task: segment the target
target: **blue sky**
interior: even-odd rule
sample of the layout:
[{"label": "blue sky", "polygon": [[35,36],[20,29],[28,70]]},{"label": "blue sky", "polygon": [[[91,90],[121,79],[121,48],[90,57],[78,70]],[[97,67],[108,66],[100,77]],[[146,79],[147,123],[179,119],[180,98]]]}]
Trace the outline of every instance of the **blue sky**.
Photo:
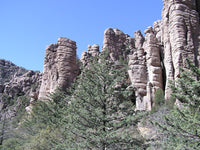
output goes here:
[{"label": "blue sky", "polygon": [[12,61],[14,63],[27,69],[42,71],[45,52],[45,49],[47,45],[57,42],[58,37],[66,37],[77,42],[77,55],[80,57],[83,50],[87,50],[87,45],[99,44],[101,48],[103,41],[104,30],[110,27],[119,29],[133,37],[134,31],[139,30],[144,31],[148,26],[152,26],[154,21],[161,19],[162,0],[0,0],[0,16],[1,20],[0,27],[0,59],[4,59]]}]

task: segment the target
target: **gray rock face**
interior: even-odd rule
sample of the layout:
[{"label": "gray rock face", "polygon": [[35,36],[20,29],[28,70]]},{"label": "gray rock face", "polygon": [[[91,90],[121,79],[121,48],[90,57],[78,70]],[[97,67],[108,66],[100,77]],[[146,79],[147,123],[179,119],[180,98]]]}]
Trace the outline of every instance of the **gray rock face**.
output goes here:
[{"label": "gray rock face", "polygon": [[178,78],[180,74],[180,67],[184,67],[185,65],[185,58],[187,58],[191,59],[194,63],[194,64],[199,65],[200,57],[199,58],[200,50],[200,45],[199,38],[200,32],[199,13],[197,7],[199,3],[199,1],[191,0],[163,0],[164,6],[162,13],[162,20],[163,24],[162,35],[162,40],[164,47],[164,62],[166,70],[166,79],[167,77],[165,96],[167,100],[170,96],[170,89],[168,88],[169,82],[169,80],[174,80]]},{"label": "gray rock face", "polygon": [[160,53],[161,49],[160,46],[161,36],[159,41],[156,36],[160,34],[161,30],[160,29],[160,25],[159,21],[155,32],[151,26],[145,32],[146,36],[144,38],[140,31],[136,31],[134,34],[136,38],[132,38],[118,29],[112,29],[110,28],[105,31],[104,36],[103,50],[107,49],[109,51],[111,60],[115,62],[118,61],[120,56],[124,56],[122,57],[129,60],[129,68],[128,72],[131,83],[133,87],[137,89],[135,93],[137,97],[136,102],[136,106],[138,110],[151,110],[153,103],[154,95],[157,89],[161,88],[162,90],[163,86],[162,74],[161,59]]},{"label": "gray rock face", "polygon": [[21,76],[22,75],[28,71],[28,70],[25,69],[16,65],[9,61],[2,59],[0,59],[0,84],[3,84],[10,81],[11,80],[15,77]]},{"label": "gray rock face", "polygon": [[135,49],[133,54],[131,55],[129,55],[129,68],[128,72],[130,80],[131,80],[132,86],[132,87],[136,88],[135,94],[136,96],[136,107],[138,110],[142,110],[147,109],[148,104],[145,101],[144,103],[143,97],[147,95],[147,91],[146,87],[147,83],[147,72],[146,59],[144,53],[144,49],[140,48],[141,49]]},{"label": "gray rock face", "polygon": [[162,39],[162,21],[160,20],[156,21],[153,23],[153,31],[157,39],[157,41],[161,47],[162,45],[162,41],[161,43]]},{"label": "gray rock face", "polygon": [[143,47],[146,53],[146,60],[148,76],[148,81],[152,86],[151,93],[152,97],[154,96],[157,89],[163,89],[162,70],[161,66],[160,53],[160,48],[159,43],[154,32],[152,27],[148,27],[145,31],[146,36],[145,37],[145,41],[143,45],[144,45]]},{"label": "gray rock face", "polygon": [[99,53],[99,45],[95,44],[93,46],[89,45],[88,46],[88,53],[93,57],[98,55]]},{"label": "gray rock face", "polygon": [[140,30],[139,30],[135,32],[134,31],[134,35],[135,39],[134,38],[135,42],[135,47],[138,49],[142,48],[144,41],[145,40]]},{"label": "gray rock face", "polygon": [[129,36],[130,35],[125,34],[121,31],[120,30],[115,28],[116,29],[109,28],[105,30],[104,35],[103,47],[102,51],[107,50],[109,51],[110,55],[110,59],[115,62],[119,60],[120,58],[120,56],[124,58],[126,58],[129,52],[128,53],[127,48],[132,47],[134,47],[134,39]]},{"label": "gray rock face", "polygon": [[29,71],[21,67],[16,66],[16,65],[9,61],[4,60],[0,60],[0,94],[3,93],[13,98],[14,96],[29,95],[34,92],[38,94],[39,88],[41,84],[41,80],[42,74],[38,71],[33,71],[31,70]]},{"label": "gray rock face", "polygon": [[64,90],[70,86],[74,79],[78,74],[78,67],[76,61],[76,42],[66,38],[59,38],[57,43],[47,46],[45,55],[44,66],[42,81],[41,88],[40,86],[39,98],[44,98],[46,97],[48,93],[50,93],[54,92],[56,88],[61,88],[59,89]]},{"label": "gray rock face", "polygon": [[160,55],[160,50],[159,41],[157,40],[156,33],[152,27],[148,27],[145,31],[146,37],[145,35],[145,39],[139,30],[134,33],[135,37],[135,49],[132,50],[133,54],[129,55],[129,76],[131,80],[132,86],[136,88],[137,89],[135,92],[137,97],[136,100],[136,109],[139,110],[151,110],[152,106],[154,102],[154,95],[157,89],[161,88],[162,89],[163,88],[162,71]]},{"label": "gray rock face", "polygon": [[[197,65],[199,65],[200,57],[200,23],[199,19],[200,13],[200,2],[197,0],[163,0],[164,6],[162,13],[162,20],[154,22],[153,27],[148,27],[145,31],[145,38],[140,31],[136,31],[133,38],[118,29],[109,28],[105,30],[102,51],[108,50],[110,59],[116,63],[120,60],[120,57],[129,61],[129,68],[128,72],[131,83],[131,86],[136,88],[135,94],[137,95],[136,104],[137,110],[151,110],[154,103],[154,97],[156,90],[160,88],[165,90],[165,98],[169,99],[171,92],[169,88],[169,81],[177,79],[180,74],[180,67],[185,67],[185,57],[189,58]],[[58,43],[49,45],[46,50],[44,65],[44,73],[42,79],[42,83],[39,97],[41,98],[54,91],[58,87],[64,90],[65,89],[70,86],[73,80],[77,76],[76,53],[76,43],[66,38],[59,38]],[[87,68],[88,60],[93,57],[99,55],[99,45],[89,45],[87,51],[83,52],[80,60]],[[0,85],[0,91],[3,89]]]},{"label": "gray rock face", "polygon": [[[199,67],[200,55],[200,23],[199,18],[200,12],[198,7],[200,3],[199,1],[191,0],[186,1],[184,0],[163,0],[164,6],[162,13],[162,20],[154,22],[153,27],[148,27],[145,31],[145,41],[140,32],[136,31],[135,34],[135,45],[136,51],[133,55],[129,56],[129,67],[130,65],[129,75],[131,79],[132,85],[137,88],[136,94],[139,95],[136,101],[137,107],[136,109],[143,110],[150,110],[154,102],[154,97],[156,90],[160,88],[165,90],[165,96],[166,100],[170,98],[171,92],[169,86],[169,82],[170,80],[174,81],[176,79],[180,76],[180,67],[185,67],[185,58],[189,58]],[[139,61],[139,57],[136,55],[142,47],[146,56]],[[146,71],[142,68],[140,63],[142,63],[145,62]],[[140,84],[142,81],[146,83],[146,86]],[[143,74],[137,73],[140,69],[141,72],[143,69]],[[138,65],[139,63],[141,67],[134,67]],[[138,92],[142,90],[146,92]],[[133,66],[133,61],[135,62]]]},{"label": "gray rock face", "polygon": [[89,50],[83,52],[81,56],[80,60],[82,63],[82,64],[86,66],[88,63],[89,59],[93,57],[98,56],[100,52],[99,51],[99,45],[95,44],[93,46],[89,45],[88,45],[87,49]]},{"label": "gray rock face", "polygon": [[[4,102],[2,100],[6,95],[7,99],[12,99],[16,100],[17,104],[20,97],[21,96],[26,96],[27,98],[31,97],[30,102],[33,101],[37,100],[42,79],[42,73],[41,73],[38,71],[27,70],[21,67],[16,66],[16,65],[9,61],[4,60],[0,60],[0,107],[0,119],[3,114],[7,114],[9,118],[17,114],[15,109],[19,106],[16,105],[11,111],[10,107],[7,111],[5,108],[6,108],[8,104]],[[6,110],[5,113],[3,112],[5,111],[1,111],[2,109]],[[33,94],[34,96],[34,97],[32,96]]]},{"label": "gray rock face", "polygon": [[[4,90],[3,92],[7,94],[10,97],[25,95],[30,95],[32,93],[36,93],[38,96],[39,90],[39,88],[41,84],[41,80],[42,74],[40,72],[28,71],[28,72],[24,74],[21,76],[17,76],[13,78],[10,82],[4,84]],[[36,98],[37,100],[37,97]]]}]

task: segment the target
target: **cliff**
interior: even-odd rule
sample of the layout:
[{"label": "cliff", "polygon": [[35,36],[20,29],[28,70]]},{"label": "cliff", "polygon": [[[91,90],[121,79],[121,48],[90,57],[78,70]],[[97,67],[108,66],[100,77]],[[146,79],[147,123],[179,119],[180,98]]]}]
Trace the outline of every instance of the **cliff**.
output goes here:
[{"label": "cliff", "polygon": [[[167,101],[170,97],[171,92],[169,86],[169,80],[173,81],[180,77],[180,68],[185,66],[185,58],[191,59],[196,66],[199,66],[200,60],[200,2],[197,0],[163,0],[162,19],[153,23],[153,27],[149,27],[144,31],[145,35],[144,37],[139,30],[135,32],[133,37],[120,31],[122,30],[109,28],[105,30],[102,51],[109,50],[109,59],[117,64],[120,59],[126,59],[128,62],[129,68],[128,72],[131,85],[135,90],[133,91],[136,96],[136,109],[141,110],[150,110],[154,104],[154,96],[157,89],[163,89],[165,92],[165,98]],[[69,88],[78,75],[80,70],[76,54],[76,42],[66,38],[60,37],[57,43],[47,46],[45,55],[43,75],[42,73],[32,71],[28,71],[22,68],[18,67],[12,63],[4,60],[0,60],[0,93],[5,93],[11,97],[21,94],[30,95],[35,99],[41,98],[46,98],[48,94],[54,92],[58,88],[62,90]],[[80,59],[81,63],[86,67],[88,66],[89,59],[100,54],[99,45],[95,44],[93,45],[88,45],[88,50],[84,51]]]},{"label": "cliff", "polygon": [[[169,86],[169,80],[174,81],[180,76],[180,68],[185,66],[185,58],[190,58],[198,67],[200,59],[200,23],[199,19],[200,13],[200,2],[197,0],[163,0],[162,20],[154,22],[153,27],[149,27],[144,31],[145,35],[144,37],[139,30],[134,33],[134,38],[124,33],[118,29],[109,28],[105,30],[102,51],[108,50],[110,58],[109,59],[117,63],[120,58],[127,59],[129,67],[128,73],[131,82],[131,86],[136,88],[135,95],[137,96],[136,103],[137,110],[150,110],[154,104],[154,96],[157,89],[163,89],[165,92],[165,97],[167,101],[170,97],[171,92]],[[65,38],[59,38],[58,43],[49,45],[46,50],[44,65],[44,73],[42,79],[42,84],[40,90],[40,98],[45,97],[49,92],[53,92],[58,87],[64,90],[69,87],[78,74],[77,75],[78,69],[76,59],[76,44],[75,42]],[[80,60],[86,67],[90,58],[99,55],[99,46],[95,44],[94,46],[88,45],[88,51],[84,51]]]},{"label": "cliff", "polygon": [[41,88],[40,86],[39,98],[44,98],[50,93],[54,91],[58,88],[62,90],[64,90],[70,86],[74,79],[78,74],[78,66],[76,60],[76,42],[66,38],[59,38],[57,43],[47,46],[45,55],[44,66],[42,81]]},{"label": "cliff", "polygon": [[[10,101],[13,101],[13,103],[17,104],[18,98],[22,96],[26,96],[30,98],[30,102],[38,99],[39,89],[40,89],[42,73],[41,73],[38,71],[27,70],[12,63],[12,62],[1,59],[0,60],[0,118],[1,120],[1,116],[5,110],[8,111],[9,113],[7,114],[14,114],[17,112],[13,111],[9,112],[11,110],[5,108],[10,105],[12,102]],[[2,109],[5,109],[3,112]]]}]

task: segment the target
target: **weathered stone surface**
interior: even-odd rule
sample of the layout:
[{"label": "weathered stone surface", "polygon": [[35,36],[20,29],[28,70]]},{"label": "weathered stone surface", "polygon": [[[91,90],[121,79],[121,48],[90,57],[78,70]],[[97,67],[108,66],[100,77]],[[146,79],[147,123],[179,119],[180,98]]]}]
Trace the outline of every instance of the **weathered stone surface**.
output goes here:
[{"label": "weathered stone surface", "polygon": [[[132,50],[133,54],[129,55],[129,76],[131,80],[132,86],[136,88],[137,90],[135,91],[137,96],[136,101],[136,109],[139,110],[151,110],[154,100],[154,95],[157,89],[161,88],[162,90],[163,86],[162,73],[161,60],[160,51],[161,53],[160,43],[156,36],[156,35],[160,34],[160,23],[158,22],[157,28],[155,28],[156,32],[152,27],[148,27],[145,31],[146,37],[145,35],[145,39],[139,30],[134,33],[135,37],[135,49]],[[157,36],[160,38],[162,37]]]},{"label": "weathered stone surface", "polygon": [[162,43],[161,40],[162,42],[162,21],[160,20],[156,21],[153,23],[153,31],[157,39],[157,41],[161,47]]},{"label": "weathered stone surface", "polygon": [[[21,97],[22,96],[26,96],[28,99],[31,95],[35,94],[34,99],[32,98],[32,102],[34,100],[34,101],[38,99],[38,95],[41,83],[42,75],[43,74],[38,71],[34,71],[30,70],[30,71],[16,65],[9,61],[4,60],[0,60],[0,119],[1,119],[2,115],[8,114],[7,115],[9,116],[6,117],[10,117],[15,116],[17,111],[15,109],[19,108],[18,107],[18,103]],[[4,98],[4,101],[6,96],[9,100],[13,99],[16,100],[16,107],[15,105],[12,109],[8,109],[6,112],[5,109],[7,106],[8,104],[3,101]],[[1,111],[3,108],[4,110],[5,111]]]},{"label": "weathered stone surface", "polygon": [[2,92],[12,98],[16,96],[27,95],[28,95],[33,92],[38,93],[40,87],[42,74],[38,71],[33,71],[31,70],[29,71],[12,63],[12,62],[0,59],[0,97]]},{"label": "weathered stone surface", "polygon": [[92,45],[88,45],[88,53],[93,57],[98,55],[99,53],[99,45],[95,44],[94,45],[90,46]]},{"label": "weathered stone surface", "polygon": [[4,86],[4,90],[3,92],[7,94],[10,97],[25,95],[30,95],[32,93],[37,93],[38,95],[40,84],[41,86],[41,80],[42,74],[40,72],[28,71],[28,72],[21,76],[16,76],[9,82],[5,83]]},{"label": "weathered stone surface", "polygon": [[[137,97],[136,104],[137,110],[151,110],[154,100],[154,95],[157,89],[161,88],[165,90],[165,96],[167,100],[170,96],[169,81],[177,79],[180,74],[180,67],[185,67],[185,57],[189,58],[197,65],[199,65],[200,57],[200,23],[199,19],[200,13],[200,2],[197,0],[163,0],[164,6],[162,13],[162,20],[154,22],[153,27],[148,27],[145,31],[145,38],[140,31],[134,32],[134,38],[131,37],[118,29],[113,29],[109,28],[105,30],[102,51],[108,50],[110,56],[110,60],[116,62],[120,61],[120,57],[129,61],[129,68],[128,72],[131,83],[131,86],[136,88],[135,93]],[[78,69],[76,59],[76,43],[73,41],[66,38],[59,38],[57,43],[47,46],[44,63],[44,72],[42,78],[42,83],[39,94],[39,98],[45,98],[48,93],[54,92],[57,87],[63,90],[69,87],[78,74]],[[13,91],[10,93],[20,93],[20,91],[28,91],[32,98],[31,103],[37,98],[37,89],[35,93],[29,86],[34,82],[38,82],[38,76],[33,79],[35,75],[21,74],[20,73],[12,74],[10,75],[6,82],[0,80],[0,92],[4,92]],[[99,55],[99,46],[95,44],[94,46],[89,45],[88,50],[83,53],[80,60],[86,67],[90,58]],[[12,64],[0,60],[0,67],[7,65],[13,66]],[[0,69],[0,78],[7,76],[6,71]],[[7,81],[12,80],[12,83]]]},{"label": "weathered stone surface", "polygon": [[83,51],[82,55],[81,56],[80,60],[82,63],[83,64],[86,66],[90,58],[94,57],[99,55],[100,51],[99,53],[99,45],[95,44],[93,46],[89,45],[88,45],[87,49],[89,49],[87,51]]},{"label": "weathered stone surface", "polygon": [[140,30],[139,30],[135,32],[134,32],[135,46],[135,48],[139,49],[142,48],[144,42],[144,38]]},{"label": "weathered stone surface", "polygon": [[132,38],[131,39],[129,35],[123,33],[123,32],[118,29],[115,29],[109,28],[105,30],[104,35],[103,47],[102,51],[107,50],[109,51],[110,55],[110,59],[115,62],[119,60],[120,58],[121,57],[126,58],[129,53],[130,53],[129,50],[131,47],[134,47],[134,42]]},{"label": "weathered stone surface", "polygon": [[163,30],[162,33],[162,40],[164,47],[164,63],[166,71],[166,79],[167,77],[165,92],[165,96],[167,100],[170,96],[170,89],[168,88],[169,84],[169,80],[174,80],[178,78],[180,74],[180,67],[184,67],[185,63],[185,58],[189,58],[190,59],[197,65],[199,65],[200,57],[199,59],[200,49],[200,44],[199,40],[200,30],[199,15],[197,7],[196,7],[198,2],[199,5],[199,1],[191,0],[163,0],[164,4],[164,7],[162,13]]},{"label": "weathered stone surface", "polygon": [[11,80],[15,77],[16,77],[20,76],[24,74],[29,70],[23,69],[25,68],[20,67],[9,61],[2,59],[0,59],[0,84],[3,84],[7,82],[11,82],[9,81]]},{"label": "weathered stone surface", "polygon": [[152,86],[151,93],[147,93],[153,95],[150,97],[154,97],[156,90],[160,88],[161,89],[163,89],[162,71],[160,56],[160,48],[159,43],[154,32],[152,27],[148,27],[145,31],[146,36],[145,37],[145,41],[143,47],[145,49],[146,55],[146,60],[148,75],[148,81]]},{"label": "weathered stone surface", "polygon": [[44,66],[42,81],[41,88],[40,86],[39,98],[44,98],[46,97],[48,93],[50,93],[54,92],[56,88],[60,88],[62,90],[66,90],[66,88],[70,87],[70,86],[74,79],[78,74],[78,67],[76,61],[76,42],[66,38],[59,38],[57,43],[47,46],[45,55]]},{"label": "weathered stone surface", "polygon": [[136,96],[136,109],[139,110],[145,110],[147,105],[143,100],[143,97],[146,96],[147,92],[146,88],[147,82],[147,70],[146,66],[144,53],[144,49],[140,48],[142,49],[135,49],[133,54],[131,55],[129,55],[129,68],[128,72],[130,80],[131,80],[132,86],[132,87],[136,88],[135,94]]}]

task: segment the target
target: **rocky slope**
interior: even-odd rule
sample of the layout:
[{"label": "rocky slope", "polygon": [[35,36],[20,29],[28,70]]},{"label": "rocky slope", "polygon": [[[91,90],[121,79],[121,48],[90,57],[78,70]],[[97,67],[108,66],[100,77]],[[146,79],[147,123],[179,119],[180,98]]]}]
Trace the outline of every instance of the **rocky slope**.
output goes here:
[{"label": "rocky slope", "polygon": [[9,99],[15,99],[20,96],[25,96],[25,95],[29,97],[29,96],[36,100],[38,96],[41,83],[42,72],[27,70],[12,63],[12,62],[1,59],[0,60],[0,106],[1,104],[0,111],[4,104],[2,98],[4,96],[5,96]]}]

